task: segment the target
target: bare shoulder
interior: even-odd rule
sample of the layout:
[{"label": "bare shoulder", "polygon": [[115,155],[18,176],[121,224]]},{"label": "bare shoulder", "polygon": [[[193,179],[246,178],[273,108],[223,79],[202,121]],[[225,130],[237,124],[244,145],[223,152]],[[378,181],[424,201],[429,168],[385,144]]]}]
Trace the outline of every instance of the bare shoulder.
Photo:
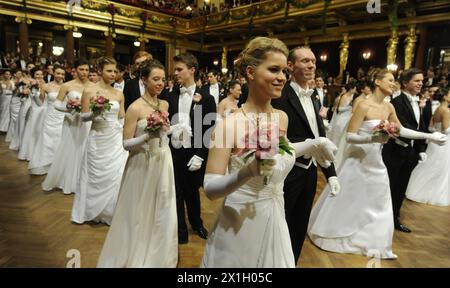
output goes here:
[{"label": "bare shoulder", "polygon": [[138,113],[140,110],[142,106],[141,101],[141,99],[138,99],[129,105],[129,106],[126,111],[127,115],[130,111],[130,113]]}]

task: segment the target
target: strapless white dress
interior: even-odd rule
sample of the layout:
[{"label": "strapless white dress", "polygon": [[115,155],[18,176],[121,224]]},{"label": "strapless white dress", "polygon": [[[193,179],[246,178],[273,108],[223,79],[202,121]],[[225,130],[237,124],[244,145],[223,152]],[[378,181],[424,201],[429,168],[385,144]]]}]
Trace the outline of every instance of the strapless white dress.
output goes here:
[{"label": "strapless white dress", "polygon": [[59,144],[61,139],[62,129],[64,118],[64,113],[55,109],[53,105],[59,92],[51,92],[47,93],[46,102],[47,107],[45,117],[43,121],[43,126],[42,131],[37,141],[35,149],[28,166],[29,174],[36,175],[43,175],[47,173],[53,160],[55,151]]},{"label": "strapless white dress", "polygon": [[[295,162],[295,156],[287,154],[277,155],[273,174],[269,179],[268,185],[264,185],[263,177],[254,177],[245,184],[226,197],[215,224],[208,239],[201,265],[201,267],[264,268],[295,268],[295,261],[292,249],[289,232],[285,216],[283,192],[284,181]],[[229,168],[230,173],[242,168],[245,164],[241,158],[233,155],[230,159]]]},{"label": "strapless white dress", "polygon": [[[450,141],[447,141],[445,145],[441,146],[433,143],[429,143],[426,152],[428,157],[426,161],[416,166],[411,175],[406,193],[406,197],[411,200],[422,203],[440,206],[450,206]],[[436,131],[442,131],[442,123],[436,123],[435,126]],[[444,132],[450,138],[450,127]]]},{"label": "strapless white dress", "polygon": [[123,173],[128,155],[128,152],[123,149],[123,129],[118,119],[118,115],[120,108],[119,102],[115,101],[111,101],[112,106],[110,111],[104,111],[103,117],[99,116],[94,119],[91,127],[84,152],[82,157],[80,177],[75,195],[72,211],[72,221],[80,224],[89,221],[103,222],[110,226],[118,196]]},{"label": "strapless white dress", "polygon": [[[383,259],[394,259],[398,257],[392,252],[392,240],[394,231],[393,214],[388,173],[382,158],[380,143],[370,143],[368,144],[349,144],[344,153],[343,161],[337,171],[342,190],[336,197],[330,197],[330,187],[326,186],[312,210],[308,227],[308,235],[314,244],[324,250],[342,253],[360,254]],[[381,120],[368,120],[363,122],[358,132],[361,135],[371,135],[375,126],[379,124]]]},{"label": "strapless white dress", "polygon": [[[53,161],[49,169],[46,177],[42,185],[43,191],[49,191],[55,188],[58,188],[62,190],[64,194],[70,194],[76,191],[79,178],[81,163],[91,122],[84,122],[82,121],[79,113],[65,113],[62,131],[61,141],[56,150]],[[81,93],[74,91],[69,91],[65,97],[66,101],[69,100],[81,99]]]},{"label": "strapless white dress", "polygon": [[[123,177],[115,213],[98,262],[97,267],[144,267],[148,268],[161,267],[176,267],[178,259],[178,244],[176,198],[172,157],[167,136],[163,136],[160,143],[160,138],[152,139],[145,144],[130,151]],[[147,121],[144,119],[139,121],[136,130],[136,137],[144,134]]]}]

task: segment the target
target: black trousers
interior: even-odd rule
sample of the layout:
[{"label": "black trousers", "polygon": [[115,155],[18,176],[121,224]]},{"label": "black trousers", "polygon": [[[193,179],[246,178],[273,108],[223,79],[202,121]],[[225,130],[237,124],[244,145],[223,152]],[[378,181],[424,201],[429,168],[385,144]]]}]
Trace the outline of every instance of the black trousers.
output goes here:
[{"label": "black trousers", "polygon": [[285,212],[291,240],[292,247],[296,263],[298,262],[306,235],[309,220],[314,198],[316,193],[317,181],[317,168],[312,164],[309,169],[305,169],[295,166],[291,170],[284,183],[284,190]]},{"label": "black trousers", "polygon": [[[389,153],[389,149],[383,149],[383,160],[385,163],[388,172],[390,184],[391,196],[393,209],[394,223],[398,224],[400,216],[400,212],[407,188],[411,174],[414,169],[418,163],[418,155],[413,148],[409,147],[406,151],[402,149],[402,153]],[[397,156],[403,156],[401,157],[395,157]]]},{"label": "black trousers", "polygon": [[[187,226],[185,218],[185,206],[187,209],[188,219],[193,229],[197,229],[203,226],[203,223],[201,217],[201,209],[199,189],[203,184],[204,172],[205,172],[206,158],[201,168],[197,171],[189,172],[187,164],[191,158],[191,153],[183,153],[183,151],[178,151],[172,154],[174,163],[174,171],[176,191],[177,216],[178,218],[178,232],[187,231]],[[181,150],[185,149],[177,149]]]}]

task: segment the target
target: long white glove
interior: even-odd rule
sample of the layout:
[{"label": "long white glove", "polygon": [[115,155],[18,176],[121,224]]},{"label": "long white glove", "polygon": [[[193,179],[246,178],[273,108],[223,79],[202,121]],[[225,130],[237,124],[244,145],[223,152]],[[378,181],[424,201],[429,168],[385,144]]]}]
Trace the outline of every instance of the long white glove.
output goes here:
[{"label": "long white glove", "polygon": [[339,182],[337,176],[333,176],[328,178],[328,183],[330,187],[330,192],[332,196],[334,196],[338,195],[341,189],[340,183]]},{"label": "long white glove", "polygon": [[418,163],[422,163],[426,162],[427,158],[428,158],[426,153],[425,152],[421,152],[420,154],[419,152],[420,161],[419,159]]},{"label": "long white glove", "polygon": [[375,135],[360,135],[356,133],[348,132],[347,131],[346,138],[347,142],[351,144],[360,144],[375,143],[379,143],[383,144],[387,142],[389,140],[389,136],[388,135],[383,133],[379,133]]},{"label": "long white glove", "polygon": [[264,161],[253,159],[249,164],[234,172],[227,175],[213,174],[211,173],[205,174],[204,181],[204,189],[206,194],[209,199],[215,199],[229,195],[253,177],[258,176],[270,176],[273,168],[276,163],[275,159],[267,159]]},{"label": "long white glove", "polygon": [[188,170],[192,172],[192,171],[196,171],[200,169],[204,160],[196,155],[194,155],[190,160],[187,165],[189,167]]},{"label": "long white glove", "polygon": [[128,139],[123,140],[123,145],[124,149],[128,151],[136,147],[143,145],[150,137],[151,136],[147,133],[144,134],[134,138]]},{"label": "long white glove", "polygon": [[89,121],[93,121],[96,117],[100,116],[100,112],[95,112],[89,111],[91,112],[83,112],[80,114],[81,116],[82,121],[87,122]]},{"label": "long white glove", "polygon": [[445,145],[447,139],[446,135],[443,134],[439,132],[429,133],[425,133],[412,130],[407,128],[401,127],[399,133],[400,136],[405,138],[412,139],[425,139],[429,140],[429,141],[439,145]]},{"label": "long white glove", "polygon": [[64,103],[63,101],[59,100],[55,100],[54,104],[53,104],[55,109],[61,112],[69,112],[69,108],[68,110],[67,107]]},{"label": "long white glove", "polygon": [[171,141],[172,145],[174,148],[189,147],[191,143],[192,131],[192,129],[190,125],[182,123],[181,123],[174,125],[170,126],[169,130],[168,135],[171,135]]},{"label": "long white glove", "polygon": [[305,155],[317,154],[319,153],[323,156],[324,160],[333,161],[334,159],[334,154],[337,150],[337,148],[328,138],[322,137],[312,139],[307,139],[303,142],[291,143],[295,151],[296,157],[299,157]]},{"label": "long white glove", "polygon": [[125,119],[123,118],[119,118],[118,121],[122,128],[124,125]]},{"label": "long white glove", "polygon": [[42,102],[39,97],[40,95],[40,90],[35,88],[33,90],[32,88],[30,95],[33,100],[36,104],[38,106],[42,106],[43,103]]}]

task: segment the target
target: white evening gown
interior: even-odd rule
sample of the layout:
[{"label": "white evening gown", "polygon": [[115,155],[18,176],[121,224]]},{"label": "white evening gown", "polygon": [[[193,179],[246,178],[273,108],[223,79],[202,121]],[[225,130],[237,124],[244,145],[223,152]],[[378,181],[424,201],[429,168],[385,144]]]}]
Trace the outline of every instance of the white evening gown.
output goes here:
[{"label": "white evening gown", "polygon": [[102,116],[96,117],[93,121],[82,158],[80,176],[74,200],[71,221],[81,224],[87,221],[103,222],[110,225],[116,204],[118,196],[123,173],[128,155],[128,152],[124,150],[122,133],[123,128],[118,119],[118,115],[120,108],[119,101],[111,101],[112,106],[110,111],[105,111]]},{"label": "white evening gown", "polygon": [[[160,138],[156,138],[141,146],[130,151],[128,159],[123,176],[121,187],[115,213],[98,262],[96,267],[113,267],[156,268],[154,267],[167,268],[176,267],[178,258],[178,244],[176,199],[172,157],[168,143],[168,139],[165,135],[160,146]],[[136,137],[144,134],[147,122],[145,118],[137,123]]]},{"label": "white evening gown", "polygon": [[10,124],[10,105],[13,93],[14,88],[14,84],[12,84],[11,88],[7,89],[5,84],[1,83],[3,92],[0,96],[0,132],[7,132]]},{"label": "white evening gown", "polygon": [[335,111],[332,117],[330,124],[330,129],[327,134],[327,136],[338,148],[340,143],[342,143],[342,139],[345,139],[345,135],[347,127],[352,115],[352,106],[348,102],[345,106],[339,107],[337,111]]},{"label": "white evening gown", "polygon": [[[208,239],[201,265],[202,267],[215,268],[295,268],[295,262],[290,240],[290,236],[285,216],[283,192],[284,181],[295,162],[295,156],[287,154],[283,155],[276,155],[276,165],[267,185],[264,185],[263,176],[254,177],[235,191],[226,197],[215,224]],[[232,154],[228,168],[231,173],[242,168],[245,164],[242,158]],[[253,155],[247,162],[253,160]]]},{"label": "white evening gown", "polygon": [[[64,194],[68,194],[75,193],[79,179],[79,175],[82,159],[91,122],[83,122],[81,119],[80,114],[74,112],[74,114],[69,113],[65,113],[60,143],[55,152],[53,161],[49,169],[46,177],[42,185],[43,191],[49,191],[55,188],[58,188],[62,190]],[[81,93],[74,91],[69,91],[65,97],[66,101],[69,100],[81,99]]]},{"label": "white evening gown", "polygon": [[37,141],[42,130],[43,121],[45,116],[46,108],[45,99],[43,103],[40,104],[39,93],[35,92],[30,92],[31,103],[31,107],[29,110],[29,114],[25,124],[24,134],[21,142],[18,157],[19,160],[25,160],[30,161],[35,147],[36,147]]},{"label": "white evening gown", "polygon": [[18,143],[19,143],[18,134],[18,121],[19,113],[21,105],[21,100],[18,89],[15,89],[12,96],[10,106],[10,121],[8,131],[5,140],[6,142],[10,142],[10,144],[9,148],[13,150],[17,150],[19,146]]},{"label": "white evening gown", "polygon": [[[19,150],[23,141],[25,126],[30,113],[31,101],[30,95],[26,95],[28,96],[21,97],[20,102],[21,100],[21,106],[19,110],[19,114],[17,126],[17,143],[11,142],[10,146],[12,150]],[[24,89],[22,85],[19,89],[19,94]]]},{"label": "white evening gown", "polygon": [[[422,203],[440,206],[450,206],[450,140],[445,145],[441,146],[433,143],[429,143],[426,152],[428,157],[426,161],[416,166],[411,175],[406,193],[406,197],[411,200]],[[435,127],[436,131],[442,131],[442,123],[435,123]],[[448,137],[450,134],[450,127],[444,132]]]},{"label": "white evening gown", "polygon": [[[337,172],[341,186],[341,191],[336,197],[330,197],[330,187],[326,186],[312,210],[308,227],[308,235],[314,244],[324,250],[342,253],[360,254],[385,259],[393,259],[397,257],[392,251],[392,240],[394,231],[393,214],[388,173],[382,158],[381,149],[382,145],[378,143],[371,143],[367,144],[349,144],[344,154],[343,162]],[[361,135],[371,135],[375,126],[379,124],[381,120],[368,120],[363,122],[358,132]]]},{"label": "white evening gown", "polygon": [[51,92],[47,93],[46,102],[47,107],[45,117],[43,121],[43,126],[41,134],[37,141],[37,143],[28,166],[29,174],[36,175],[43,175],[47,173],[53,160],[55,152],[61,140],[62,129],[64,118],[64,113],[57,110],[53,106],[59,92]]}]

